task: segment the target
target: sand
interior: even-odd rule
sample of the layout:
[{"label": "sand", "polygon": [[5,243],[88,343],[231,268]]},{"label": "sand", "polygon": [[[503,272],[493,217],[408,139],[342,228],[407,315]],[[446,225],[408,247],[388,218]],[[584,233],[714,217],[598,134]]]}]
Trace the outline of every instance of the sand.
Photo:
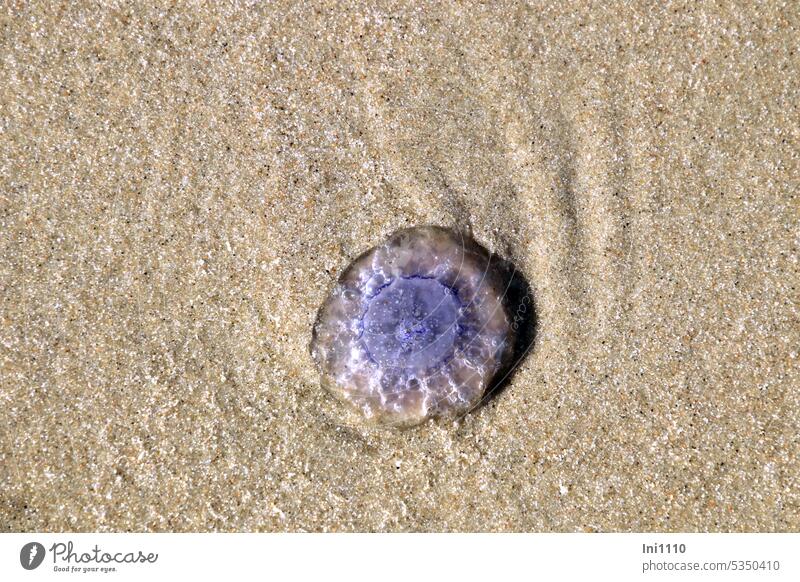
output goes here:
[{"label": "sand", "polygon": [[[800,11],[792,2],[463,4],[286,2],[267,5],[193,3],[160,9],[145,3],[125,8],[37,1],[6,4],[0,17],[0,531],[800,531],[800,297],[797,290],[800,151]],[[501,393],[459,422],[434,422],[402,431],[367,426],[322,389],[308,349],[315,312],[348,262],[399,228],[423,223],[459,228],[516,265],[534,290],[538,321],[533,349]]]}]

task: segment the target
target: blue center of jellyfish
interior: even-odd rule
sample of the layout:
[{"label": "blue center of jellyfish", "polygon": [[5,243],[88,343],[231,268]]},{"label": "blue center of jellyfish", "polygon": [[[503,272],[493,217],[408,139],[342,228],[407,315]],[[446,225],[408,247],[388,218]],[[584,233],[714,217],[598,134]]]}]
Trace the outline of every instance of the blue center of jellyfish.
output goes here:
[{"label": "blue center of jellyfish", "polygon": [[462,305],[453,290],[436,279],[417,276],[396,278],[385,285],[370,299],[362,321],[363,331],[363,342],[371,358],[382,367],[401,367],[412,373],[416,371],[423,372],[452,355],[459,331],[458,319]]}]

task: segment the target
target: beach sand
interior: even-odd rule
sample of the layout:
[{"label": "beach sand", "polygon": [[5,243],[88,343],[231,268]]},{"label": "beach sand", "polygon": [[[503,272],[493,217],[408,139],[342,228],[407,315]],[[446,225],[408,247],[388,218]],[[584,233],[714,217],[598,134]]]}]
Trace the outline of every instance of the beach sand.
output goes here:
[{"label": "beach sand", "polygon": [[[0,529],[7,531],[800,531],[800,403],[798,259],[800,166],[800,11],[791,3],[496,3],[482,4],[297,2],[249,6],[194,3],[168,8],[99,9],[91,3],[7,3],[0,17]],[[424,223],[462,229],[517,267],[533,289],[538,321],[534,345],[501,393],[459,422],[431,422],[408,431],[371,427],[323,390],[308,350],[315,313],[348,262],[398,229]]]}]

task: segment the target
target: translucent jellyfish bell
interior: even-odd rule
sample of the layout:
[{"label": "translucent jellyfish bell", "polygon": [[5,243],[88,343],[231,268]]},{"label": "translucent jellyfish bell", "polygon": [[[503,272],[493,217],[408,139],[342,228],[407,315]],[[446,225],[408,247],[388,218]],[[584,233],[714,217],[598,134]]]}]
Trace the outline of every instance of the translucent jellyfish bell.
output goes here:
[{"label": "translucent jellyfish bell", "polygon": [[515,335],[506,299],[506,280],[498,260],[472,239],[460,233],[437,227],[419,227],[400,231],[359,257],[347,268],[321,307],[314,327],[311,352],[324,377],[324,383],[336,396],[360,410],[368,419],[387,424],[406,426],[417,424],[431,417],[454,417],[464,414],[478,404],[495,377],[507,364],[513,352]]}]

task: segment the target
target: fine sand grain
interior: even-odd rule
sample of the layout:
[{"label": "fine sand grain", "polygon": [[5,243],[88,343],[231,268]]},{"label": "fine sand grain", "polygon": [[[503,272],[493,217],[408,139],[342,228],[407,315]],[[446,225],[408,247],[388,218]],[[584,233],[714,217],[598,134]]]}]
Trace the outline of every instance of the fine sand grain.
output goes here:
[{"label": "fine sand grain", "polygon": [[[248,6],[198,2],[154,9],[150,2],[110,10],[84,2],[6,2],[0,15],[0,530],[204,531],[209,530],[800,531],[800,304],[798,266],[800,162],[800,11],[794,2],[538,3],[283,3]],[[538,322],[534,346],[503,392],[458,423],[435,422],[404,431],[368,427],[323,390],[308,350],[316,310],[347,263],[397,229],[423,223],[463,229],[521,270],[535,294]]]}]

